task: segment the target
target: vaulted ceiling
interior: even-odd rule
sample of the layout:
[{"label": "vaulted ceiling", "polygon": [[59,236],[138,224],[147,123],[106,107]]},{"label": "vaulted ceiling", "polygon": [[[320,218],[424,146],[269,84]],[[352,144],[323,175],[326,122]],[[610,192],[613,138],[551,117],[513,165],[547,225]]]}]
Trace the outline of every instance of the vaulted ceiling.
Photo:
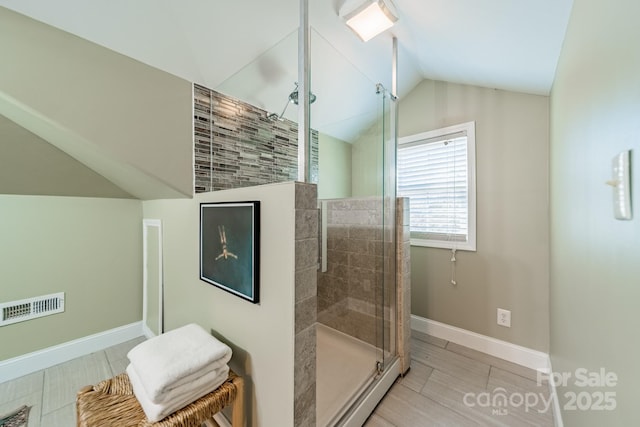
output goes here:
[{"label": "vaulted ceiling", "polygon": [[[339,14],[356,0],[310,0],[312,90],[319,98],[312,108],[312,126],[347,141],[355,139],[376,114],[375,83],[391,86],[391,36],[396,35],[399,45],[399,96],[403,96],[424,78],[537,94],[548,94],[551,88],[573,0],[527,0],[517,2],[502,0],[393,0],[400,19],[392,29],[366,43],[361,42],[345,25]],[[135,0],[60,0],[53,2],[38,0],[0,0],[0,5],[61,29],[183,78],[226,93],[278,114],[282,111],[297,79],[297,33],[299,14],[299,0]],[[286,113],[295,119],[295,111],[290,107]]]}]

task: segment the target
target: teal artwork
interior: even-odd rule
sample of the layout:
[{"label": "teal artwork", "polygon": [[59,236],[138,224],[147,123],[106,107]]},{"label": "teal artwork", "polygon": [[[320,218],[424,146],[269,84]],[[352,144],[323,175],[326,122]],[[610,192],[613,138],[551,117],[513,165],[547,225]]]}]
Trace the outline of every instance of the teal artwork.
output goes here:
[{"label": "teal artwork", "polygon": [[201,203],[200,208],[200,279],[224,290],[254,303],[259,303],[259,202],[255,201],[242,202]]}]

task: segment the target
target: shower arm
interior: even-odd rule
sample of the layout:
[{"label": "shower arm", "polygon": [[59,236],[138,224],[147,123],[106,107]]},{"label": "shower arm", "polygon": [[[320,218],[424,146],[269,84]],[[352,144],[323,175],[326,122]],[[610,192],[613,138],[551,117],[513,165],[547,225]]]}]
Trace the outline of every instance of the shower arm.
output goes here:
[{"label": "shower arm", "polygon": [[283,119],[283,117],[287,109],[290,102],[291,101],[288,101],[281,113],[282,114],[278,115],[275,113],[268,114],[267,117],[270,121],[277,121],[275,120],[282,121]]},{"label": "shower arm", "polygon": [[[294,91],[289,94],[288,100],[284,108],[279,116],[274,113],[268,115],[267,118],[271,120],[282,120],[285,113],[288,107],[288,105],[292,103],[298,105],[298,84],[296,81]],[[313,104],[316,100],[316,95],[309,91],[309,104]]]},{"label": "shower arm", "polygon": [[[278,120],[282,120],[285,113],[290,103],[294,103],[297,104],[298,84],[296,81],[294,84],[295,86],[294,91],[290,93],[286,104],[280,115],[278,116]],[[294,95],[295,93],[295,97],[294,99]]]},{"label": "shower arm", "polygon": [[288,107],[288,106],[291,102],[292,101],[288,100],[284,108],[281,113],[278,117],[279,120],[282,120],[283,117]]},{"label": "shower arm", "polygon": [[397,96],[387,91],[385,87],[380,83],[377,83],[376,86],[376,94],[381,94],[379,93],[388,94],[391,100],[395,101],[397,100]]}]

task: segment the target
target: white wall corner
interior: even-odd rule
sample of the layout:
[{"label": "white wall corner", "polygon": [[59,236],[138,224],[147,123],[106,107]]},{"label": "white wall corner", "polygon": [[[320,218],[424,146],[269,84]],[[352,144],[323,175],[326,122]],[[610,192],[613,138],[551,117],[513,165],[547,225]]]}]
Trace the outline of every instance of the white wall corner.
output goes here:
[{"label": "white wall corner", "polygon": [[47,348],[6,360],[0,362],[0,383],[8,381],[88,354],[128,341],[146,334],[143,329],[143,323],[139,321],[126,325]]},{"label": "white wall corner", "polygon": [[144,336],[148,339],[155,337],[157,335],[144,323],[142,323],[142,331]]},{"label": "white wall corner", "polygon": [[[553,380],[549,380],[549,387],[550,395],[552,398],[553,409],[554,425],[556,427],[564,427],[561,409],[555,383]],[[554,372],[552,366],[550,356],[548,359],[548,373],[550,374]]]}]

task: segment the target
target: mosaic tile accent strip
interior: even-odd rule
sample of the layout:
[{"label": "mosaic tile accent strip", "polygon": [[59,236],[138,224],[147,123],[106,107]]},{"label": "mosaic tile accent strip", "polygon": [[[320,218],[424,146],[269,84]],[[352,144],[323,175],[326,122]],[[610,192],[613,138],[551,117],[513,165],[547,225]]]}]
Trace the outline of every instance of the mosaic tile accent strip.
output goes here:
[{"label": "mosaic tile accent strip", "polygon": [[[297,123],[285,119],[273,121],[267,119],[267,111],[199,85],[194,84],[194,154],[195,192],[197,193],[296,180],[298,167],[298,128]],[[310,170],[311,181],[317,183],[318,179],[318,132],[312,129]]]}]

